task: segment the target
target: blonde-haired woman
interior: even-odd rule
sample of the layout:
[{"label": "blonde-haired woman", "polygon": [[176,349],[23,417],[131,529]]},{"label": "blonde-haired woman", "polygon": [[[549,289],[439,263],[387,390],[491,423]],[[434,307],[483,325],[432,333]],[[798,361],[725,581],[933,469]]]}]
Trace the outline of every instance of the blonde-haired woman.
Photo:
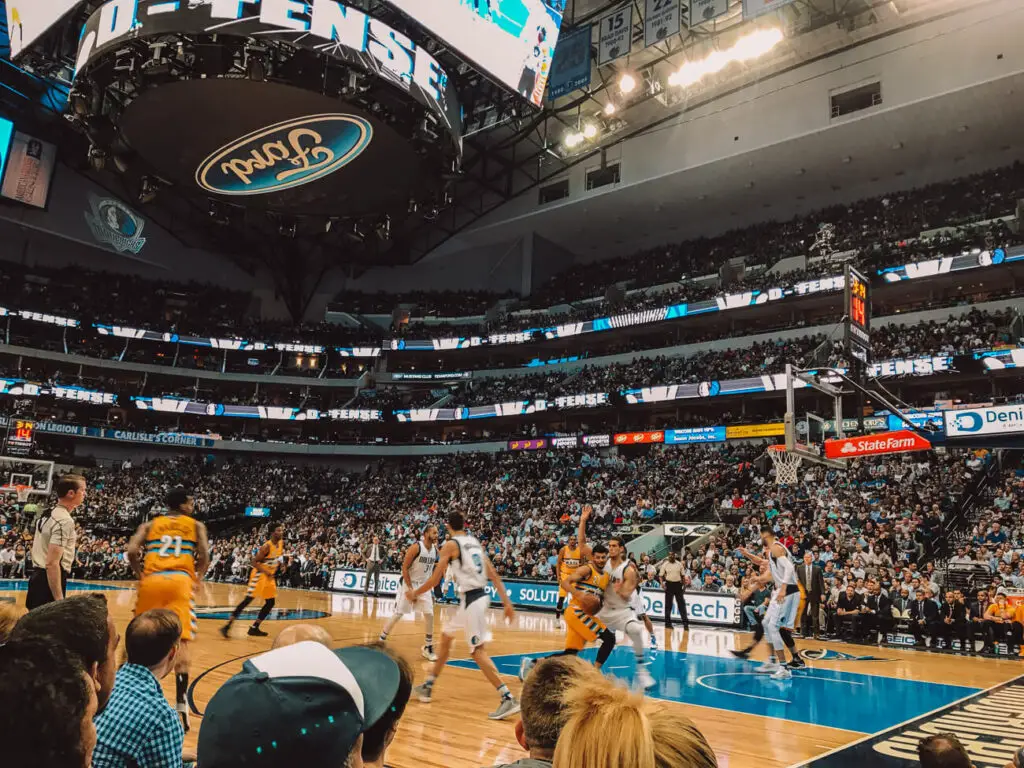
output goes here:
[{"label": "blonde-haired woman", "polygon": [[570,717],[563,727],[554,753],[553,768],[714,768],[718,763],[708,743],[690,720],[605,678],[588,677],[564,691],[563,700]]}]

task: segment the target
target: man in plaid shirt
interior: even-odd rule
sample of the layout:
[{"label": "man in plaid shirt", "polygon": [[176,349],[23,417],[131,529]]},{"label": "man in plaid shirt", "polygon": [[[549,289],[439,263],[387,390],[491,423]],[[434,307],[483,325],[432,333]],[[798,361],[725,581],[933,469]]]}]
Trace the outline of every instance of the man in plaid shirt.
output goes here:
[{"label": "man in plaid shirt", "polygon": [[[159,681],[173,669],[181,633],[180,623],[175,613],[165,609],[154,609],[138,615],[127,627],[125,639],[127,662],[117,673],[114,688],[107,706],[95,720],[97,732],[97,745],[93,755],[92,768],[182,768],[184,730],[178,715],[166,700]],[[195,760],[194,756],[185,756],[185,760]]]}]

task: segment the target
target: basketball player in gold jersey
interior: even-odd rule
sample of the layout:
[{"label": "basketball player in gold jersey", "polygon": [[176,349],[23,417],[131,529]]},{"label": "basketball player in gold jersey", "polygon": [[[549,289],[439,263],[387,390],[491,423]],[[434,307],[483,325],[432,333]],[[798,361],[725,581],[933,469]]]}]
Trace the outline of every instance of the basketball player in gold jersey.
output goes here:
[{"label": "basketball player in gold jersey", "polygon": [[245,609],[257,598],[265,601],[255,621],[246,633],[251,636],[265,637],[269,634],[259,628],[275,605],[277,592],[276,575],[284,558],[283,551],[284,524],[277,524],[272,527],[270,539],[264,543],[252,560],[252,568],[245,598],[234,610],[230,619],[220,630],[223,637],[228,638],[231,627]]},{"label": "basketball player in gold jersey", "polygon": [[583,564],[583,558],[578,544],[576,535],[571,535],[567,544],[562,547],[557,554],[557,568],[556,573],[559,584],[559,588],[556,609],[557,615],[562,616],[565,599],[567,594],[561,586],[561,582],[565,580]]},{"label": "basketball player in gold jersey", "polygon": [[[600,669],[615,648],[616,642],[615,634],[596,616],[583,611],[576,598],[586,594],[595,596],[603,601],[605,592],[611,583],[611,575],[603,571],[608,558],[608,549],[599,543],[592,547],[590,561],[575,569],[560,581],[560,586],[571,599],[564,613],[566,628],[565,650],[548,656],[558,656],[577,655],[588,643],[601,639],[601,644],[594,664]],[[520,678],[523,682],[539,658],[523,658],[520,667]]]},{"label": "basketball player in gold jersey", "polygon": [[197,623],[194,608],[194,592],[196,584],[202,579],[210,563],[208,539],[205,525],[193,519],[194,499],[185,489],[178,487],[168,492],[164,500],[168,511],[141,525],[128,544],[127,556],[138,581],[135,616],[155,608],[169,609],[178,616],[182,630],[180,647],[175,660],[176,706],[185,731],[189,731],[189,713],[186,701],[189,677],[189,643],[196,637]]}]

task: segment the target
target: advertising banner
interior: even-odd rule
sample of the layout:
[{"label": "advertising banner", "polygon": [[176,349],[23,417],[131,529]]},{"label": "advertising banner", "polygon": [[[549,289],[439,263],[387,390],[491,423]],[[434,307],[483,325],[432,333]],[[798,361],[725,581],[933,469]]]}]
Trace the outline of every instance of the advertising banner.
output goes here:
[{"label": "advertising banner", "polygon": [[551,75],[548,86],[548,95],[550,99],[556,99],[566,95],[577,89],[585,88],[591,83],[591,50],[592,26],[589,24],[562,35],[553,58]]},{"label": "advertising banner", "polygon": [[562,437],[554,437],[550,439],[551,448],[564,449],[573,449],[578,447],[581,439],[577,436],[564,436]]},{"label": "advertising banner", "polygon": [[785,425],[781,422],[774,423],[732,426],[726,428],[726,435],[727,439],[760,438],[782,436],[785,434]]},{"label": "advertising banner", "polygon": [[11,145],[7,167],[3,174],[1,193],[3,197],[34,207],[42,209],[46,208],[56,163],[57,146],[20,132],[15,132]]},{"label": "advertising banner", "polygon": [[614,444],[618,445],[664,443],[664,432],[660,431],[646,431],[642,432],[618,433],[614,435]]},{"label": "advertising banner", "polygon": [[864,456],[930,450],[932,446],[928,440],[915,432],[906,429],[867,436],[838,439],[827,439],[824,444],[826,458],[833,459],[854,458]]},{"label": "advertising banner", "polygon": [[531,439],[513,440],[508,442],[508,451],[525,451],[542,450],[546,448],[548,444],[546,437],[545,438]]},{"label": "advertising banner", "polygon": [[993,407],[952,411],[946,411],[944,415],[947,437],[958,437],[995,434],[1005,435],[1024,432],[1024,404],[1014,404]]},{"label": "advertising banner", "polygon": [[597,434],[593,435],[584,435],[582,438],[582,444],[587,447],[598,448],[610,447],[611,443],[611,436],[606,434]]},{"label": "advertising banner", "polygon": [[[687,592],[685,596],[689,621],[701,624],[734,626],[739,624],[740,605],[735,596],[727,594],[692,592]],[[512,604],[521,608],[554,609],[557,603],[558,587],[554,582],[506,581],[504,583]],[[343,592],[362,593],[366,583],[366,575],[364,571],[338,569],[334,572],[331,590]],[[659,590],[642,590],[641,595],[648,614],[652,620],[664,621],[664,593]],[[383,573],[380,580],[380,595],[395,596],[399,587],[400,574]],[[487,589],[493,604],[500,604],[497,593],[489,583]],[[681,620],[677,609],[674,605],[672,615],[674,619]],[[454,598],[454,590],[450,587],[446,597]]]},{"label": "advertising banner", "polygon": [[600,17],[599,21],[598,64],[604,65],[629,54],[631,49],[633,18],[633,3],[628,3]]},{"label": "advertising banner", "polygon": [[708,443],[722,442],[726,441],[726,427],[722,426],[665,430],[664,443],[669,444]]}]

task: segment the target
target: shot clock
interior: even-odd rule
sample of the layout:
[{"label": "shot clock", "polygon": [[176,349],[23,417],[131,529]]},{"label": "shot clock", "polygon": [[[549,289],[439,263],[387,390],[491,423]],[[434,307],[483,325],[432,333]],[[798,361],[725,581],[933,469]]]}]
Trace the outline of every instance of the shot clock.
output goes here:
[{"label": "shot clock", "polygon": [[866,367],[870,362],[871,343],[870,338],[871,312],[871,287],[867,278],[860,272],[847,265],[845,269],[845,310],[846,320],[845,337],[847,352]]}]

